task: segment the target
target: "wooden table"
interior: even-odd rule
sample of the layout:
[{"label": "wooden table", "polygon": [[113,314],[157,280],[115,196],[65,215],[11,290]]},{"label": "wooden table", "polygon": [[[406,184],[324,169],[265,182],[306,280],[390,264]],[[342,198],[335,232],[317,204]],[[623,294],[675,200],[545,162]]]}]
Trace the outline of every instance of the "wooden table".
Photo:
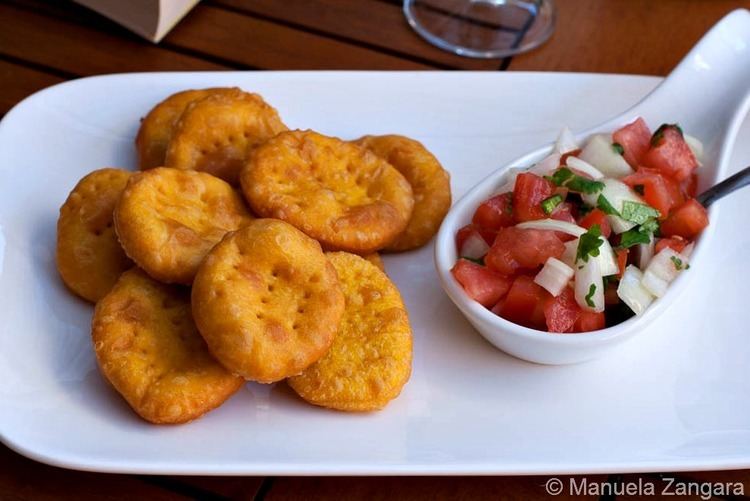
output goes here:
[{"label": "wooden table", "polygon": [[[158,46],[148,43],[100,16],[66,1],[2,0],[0,10],[0,116],[26,96],[45,87],[76,77],[117,72],[180,70],[333,69],[406,70],[475,70],[506,71],[521,70],[574,71],[666,75],[710,26],[735,7],[750,7],[750,0],[558,0],[559,18],[556,32],[545,46],[528,54],[500,60],[477,60],[458,57],[430,46],[410,30],[403,17],[399,0],[204,0]],[[38,464],[0,446],[0,499],[175,499],[194,498],[217,499],[468,499],[537,498],[544,495],[544,477],[449,478],[230,478],[111,475],[75,472]],[[679,474],[679,478],[700,481],[743,481],[750,495],[750,471]],[[590,480],[627,481],[639,476],[614,474],[607,476],[590,476]],[[660,482],[658,475],[642,475],[643,480]]]}]

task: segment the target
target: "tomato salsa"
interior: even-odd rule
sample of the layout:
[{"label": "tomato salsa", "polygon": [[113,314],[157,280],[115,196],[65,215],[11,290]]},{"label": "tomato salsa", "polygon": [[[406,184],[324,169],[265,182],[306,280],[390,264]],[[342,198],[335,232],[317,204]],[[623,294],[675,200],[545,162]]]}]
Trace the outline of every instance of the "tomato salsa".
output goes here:
[{"label": "tomato salsa", "polygon": [[579,147],[568,128],[562,131],[552,154],[530,168],[512,174],[509,181],[476,209],[471,222],[455,234],[459,259],[450,271],[469,297],[503,318],[530,328],[558,333],[572,333],[598,330],[643,313],[654,300],[665,294],[671,281],[687,270],[694,240],[709,223],[706,210],[695,198],[702,146],[698,140],[686,135],[677,124],[663,124],[653,134],[644,120],[640,118],[611,134],[596,134]]}]

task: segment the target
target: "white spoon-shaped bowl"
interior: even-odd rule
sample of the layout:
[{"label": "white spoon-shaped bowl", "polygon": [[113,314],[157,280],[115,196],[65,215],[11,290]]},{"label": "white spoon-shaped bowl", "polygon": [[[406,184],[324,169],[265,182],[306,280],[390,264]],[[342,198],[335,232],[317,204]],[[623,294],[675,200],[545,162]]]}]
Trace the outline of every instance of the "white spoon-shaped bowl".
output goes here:
[{"label": "white spoon-shaped bowl", "polygon": [[[710,30],[661,84],[639,103],[617,117],[577,135],[579,142],[594,133],[611,132],[641,116],[653,127],[663,123],[679,123],[687,133],[700,139],[704,144],[703,166],[699,170],[698,192],[703,191],[725,177],[730,154],[740,126],[750,106],[750,11],[741,9],[729,14]],[[673,282],[665,295],[657,300],[640,316],[634,317],[620,324],[597,331],[573,334],[553,334],[526,328],[499,317],[469,298],[450,272],[458,257],[455,245],[455,232],[470,222],[475,209],[505,183],[508,167],[529,167],[549,154],[552,148],[551,144],[523,156],[492,173],[473,188],[453,206],[441,226],[435,245],[435,265],[444,290],[475,328],[491,343],[502,350],[521,359],[544,364],[569,364],[593,359],[648,328],[649,324],[666,310],[689,285],[691,273],[684,273]],[[707,257],[704,253],[705,242],[713,236],[713,225],[709,225],[697,241],[690,265],[698,268]],[[715,221],[718,216],[717,206],[709,208],[710,221]]]}]

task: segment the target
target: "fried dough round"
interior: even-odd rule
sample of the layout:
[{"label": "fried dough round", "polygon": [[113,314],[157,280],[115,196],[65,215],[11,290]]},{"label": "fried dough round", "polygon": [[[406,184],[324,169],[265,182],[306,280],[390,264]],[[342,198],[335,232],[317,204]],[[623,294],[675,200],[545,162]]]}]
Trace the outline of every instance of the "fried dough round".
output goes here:
[{"label": "fried dough round", "polygon": [[189,289],[157,283],[139,269],[135,268],[124,273],[111,291],[96,306],[92,322],[92,338],[98,364],[103,375],[142,418],[153,423],[176,424],[193,420],[220,405],[241,387],[244,381],[228,371],[211,356],[192,319]]},{"label": "fried dough round", "polygon": [[397,289],[387,276],[372,264],[358,256],[342,252],[328,253],[328,258],[336,270],[346,299],[345,313],[332,347],[324,357],[299,375],[288,379],[289,385],[304,399],[313,404],[344,411],[370,411],[383,408],[388,402],[397,397],[410,376],[412,357],[412,335],[407,312]]},{"label": "fried dough round", "polygon": [[213,94],[226,94],[239,90],[235,88],[206,88],[208,89],[187,90],[173,94],[155,106],[143,119],[135,140],[139,169],[144,170],[164,165],[167,148],[175,125],[189,103]]},{"label": "fried dough round", "polygon": [[356,145],[310,131],[289,131],[280,134],[255,149],[241,175],[241,185],[246,198],[255,212],[262,217],[274,217],[288,222],[319,241],[327,250],[344,250],[360,254],[367,254],[386,246],[405,229],[412,212],[414,201],[410,184],[396,169],[370,151]]},{"label": "fried dough round", "polygon": [[344,310],[344,298],[335,272],[317,242],[290,225],[279,220],[259,219],[226,237],[208,255],[199,270],[193,285],[192,301],[195,320],[213,355],[229,370],[249,380],[271,383],[299,373],[323,356],[332,343]]},{"label": "fried dough round", "polygon": [[365,259],[376,266],[379,269],[385,273],[385,267],[380,255],[376,252],[362,256]]},{"label": "fried dough round", "polygon": [[356,143],[369,149],[395,167],[409,182],[413,190],[415,202],[413,213],[406,229],[384,250],[395,251],[405,251],[420,247],[428,242],[438,230],[451,205],[450,174],[443,168],[435,156],[431,153],[418,141],[400,135],[384,135],[382,136],[365,136],[357,140]]},{"label": "fried dough round", "polygon": [[134,174],[128,183],[115,209],[114,218],[117,235],[127,255],[155,279],[167,283],[190,284],[202,260],[208,252],[227,232],[236,230],[252,219],[240,195],[227,183],[204,172],[190,171],[160,167]]},{"label": "fried dough round", "polygon": [[233,88],[229,93],[213,94],[189,103],[175,125],[166,152],[165,165],[181,169],[190,169],[208,172],[233,184],[237,184],[240,171],[245,163],[249,152],[260,143],[287,129],[281,120],[276,110],[265,102],[259,95],[247,93]]},{"label": "fried dough round", "polygon": [[113,210],[124,189],[131,173],[116,168],[105,168],[93,172],[82,178],[74,188],[61,208],[57,226],[56,257],[57,268],[64,283],[77,295],[91,302],[95,302],[102,298],[113,286],[123,271],[129,269],[132,265],[119,243],[113,227]]}]

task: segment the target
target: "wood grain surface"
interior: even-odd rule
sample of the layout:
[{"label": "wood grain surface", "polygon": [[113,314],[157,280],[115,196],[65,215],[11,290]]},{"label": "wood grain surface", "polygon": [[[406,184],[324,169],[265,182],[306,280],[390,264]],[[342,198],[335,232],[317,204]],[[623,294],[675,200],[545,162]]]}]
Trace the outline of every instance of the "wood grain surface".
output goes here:
[{"label": "wood grain surface", "polygon": [[[0,116],[29,94],[71,78],[116,72],[194,70],[274,70],[297,69],[561,71],[666,75],[710,26],[735,7],[750,8],[750,0],[558,0],[559,21],[552,39],[536,51],[506,59],[482,60],[462,58],[429,45],[413,32],[404,19],[400,0],[203,0],[159,45],[147,42],[114,23],[67,0],[0,0]],[[198,477],[111,475],[70,471],[36,463],[0,445],[0,500],[65,499],[85,500],[104,499],[326,500],[353,499],[384,500],[405,499],[434,500],[543,499],[547,477],[347,478]],[[669,476],[692,482],[743,482],[750,493],[750,470],[650,475],[612,475],[587,477],[590,481],[615,483],[634,480],[658,482]]]}]

